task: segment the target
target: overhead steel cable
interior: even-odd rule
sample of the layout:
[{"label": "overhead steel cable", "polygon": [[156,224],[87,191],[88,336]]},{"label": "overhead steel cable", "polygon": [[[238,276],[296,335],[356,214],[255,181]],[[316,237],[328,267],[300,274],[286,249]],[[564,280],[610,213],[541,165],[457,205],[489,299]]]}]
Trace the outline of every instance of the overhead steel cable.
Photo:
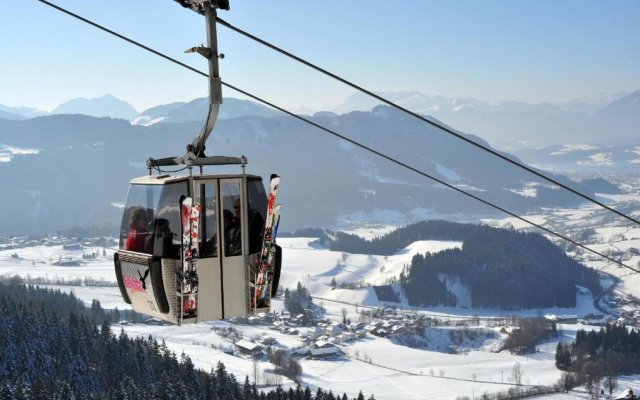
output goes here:
[{"label": "overhead steel cable", "polygon": [[317,65],[299,57],[279,47],[235,26],[221,18],[217,17],[216,19],[221,25],[269,48],[325,75],[380,101],[385,104],[414,117],[443,131],[467,143],[493,155],[544,180],[560,187],[580,197],[622,217],[636,224],[640,225],[640,221],[609,206],[540,172],[531,167],[510,158],[491,148],[470,139],[441,124],[430,120],[419,114],[397,104],[327,70]]},{"label": "overhead steel cable", "polygon": [[[578,242],[572,239],[536,223],[477,196],[467,192],[444,181],[394,158],[340,134],[319,124],[285,109],[259,97],[230,84],[222,81],[222,85],[257,101],[282,112],[296,119],[313,126],[320,130],[389,161],[393,163],[434,181],[442,185],[524,222],[541,230],[551,235],[562,239],[603,258],[635,272],[640,273],[640,271]],[[53,4],[45,0],[37,0],[91,25],[135,45],[153,53],[176,64],[186,68],[208,78],[207,74],[183,63],[171,57],[161,53],[113,31]]]}]

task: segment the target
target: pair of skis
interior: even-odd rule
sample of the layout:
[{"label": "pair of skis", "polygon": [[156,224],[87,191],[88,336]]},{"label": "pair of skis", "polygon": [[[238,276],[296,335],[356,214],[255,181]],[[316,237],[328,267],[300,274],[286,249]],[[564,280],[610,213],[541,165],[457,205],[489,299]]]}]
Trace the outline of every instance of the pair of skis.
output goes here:
[{"label": "pair of skis", "polygon": [[182,287],[181,298],[183,317],[195,317],[196,315],[198,282],[196,264],[198,256],[199,231],[200,205],[194,204],[192,197],[185,197],[181,203],[182,243],[182,248],[183,252],[182,257],[183,266],[182,271],[182,281],[178,288]]},{"label": "pair of skis", "polygon": [[270,188],[268,198],[265,225],[263,236],[263,243],[257,265],[258,270],[256,275],[254,296],[252,300],[254,310],[260,308],[270,306],[270,299],[271,285],[273,281],[275,256],[276,249],[275,244],[280,215],[281,204],[275,204],[276,196],[280,181],[280,176],[273,174],[270,180]]}]

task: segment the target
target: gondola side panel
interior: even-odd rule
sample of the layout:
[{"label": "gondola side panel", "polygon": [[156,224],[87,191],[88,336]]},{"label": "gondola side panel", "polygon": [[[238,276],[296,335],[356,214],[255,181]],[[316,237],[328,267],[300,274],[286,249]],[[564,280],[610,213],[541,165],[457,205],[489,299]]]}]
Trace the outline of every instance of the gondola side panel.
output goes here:
[{"label": "gondola side panel", "polygon": [[117,274],[121,274],[124,288],[133,308],[137,312],[175,324],[181,324],[180,292],[181,294],[179,275],[181,266],[179,260],[161,259],[156,257],[119,250],[118,255],[118,260],[116,264]]}]

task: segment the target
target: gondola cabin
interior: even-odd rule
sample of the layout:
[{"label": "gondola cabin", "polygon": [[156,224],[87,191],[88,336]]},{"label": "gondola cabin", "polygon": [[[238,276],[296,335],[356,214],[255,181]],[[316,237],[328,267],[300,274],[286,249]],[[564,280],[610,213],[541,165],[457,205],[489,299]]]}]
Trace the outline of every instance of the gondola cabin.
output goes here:
[{"label": "gondola cabin", "polygon": [[[136,311],[176,324],[228,318],[268,311],[271,297],[277,290],[280,267],[281,251],[279,247],[275,248],[275,273],[265,299],[255,301],[256,263],[262,248],[267,206],[267,198],[261,177],[242,173],[235,175],[151,175],[131,180],[120,231],[120,245],[115,257],[116,276],[122,297]],[[185,199],[191,199],[191,209],[198,210],[196,219],[192,218],[190,240],[185,242],[185,230],[189,230],[189,217],[196,214],[185,210]]]},{"label": "gondola cabin", "polygon": [[[192,47],[186,52],[199,54],[209,61],[209,109],[204,125],[182,156],[146,160],[150,175],[131,180],[122,220],[119,248],[114,257],[116,276],[122,297],[134,310],[175,324],[231,318],[270,310],[271,297],[277,292],[281,261],[281,249],[274,244],[279,206],[274,204],[279,178],[272,174],[268,199],[260,177],[245,174],[246,157],[206,156],[204,152],[206,140],[213,130],[222,100],[221,81],[218,69],[218,59],[224,56],[217,51],[216,9],[229,10],[229,0],[176,0],[179,4],[204,16],[207,28],[207,46]],[[233,175],[203,175],[204,166],[242,165],[242,173]],[[160,166],[184,166],[181,170],[188,169],[188,175],[162,174]],[[157,169],[160,175],[152,175],[152,169]],[[200,173],[193,175],[194,168],[198,168]]]}]

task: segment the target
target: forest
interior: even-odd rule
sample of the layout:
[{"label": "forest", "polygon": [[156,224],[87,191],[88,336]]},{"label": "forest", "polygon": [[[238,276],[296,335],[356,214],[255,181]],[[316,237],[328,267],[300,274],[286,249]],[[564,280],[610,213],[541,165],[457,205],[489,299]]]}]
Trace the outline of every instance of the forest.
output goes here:
[{"label": "forest", "polygon": [[556,350],[556,366],[563,371],[579,372],[586,371],[591,374],[608,375],[628,375],[640,373],[640,332],[635,329],[630,329],[623,325],[613,325],[609,324],[597,331],[593,330],[589,331],[579,330],[573,343],[559,343]]},{"label": "forest", "polygon": [[[555,307],[567,307],[571,308],[576,306],[576,284],[587,288],[595,294],[600,293],[601,289],[597,272],[586,267],[567,256],[564,251],[539,234],[492,228],[483,229],[481,233],[472,227],[471,232],[463,241],[462,249],[451,249],[433,254],[415,255],[410,266],[401,274],[400,282],[411,305],[421,306],[438,305],[451,305],[453,294],[446,289],[445,280],[458,279],[470,292],[471,307],[478,308],[525,309]],[[430,286],[430,290],[424,290],[427,282]]]},{"label": "forest", "polygon": [[[34,400],[103,399],[157,400],[190,399],[266,399],[349,400],[345,394],[341,396],[319,389],[314,393],[308,388],[284,389],[280,387],[266,391],[258,390],[246,377],[243,385],[219,363],[216,368],[209,372],[196,369],[189,357],[183,354],[178,356],[153,338],[130,338],[123,331],[118,335],[112,334],[109,322],[110,315],[95,303],[89,308],[72,295],[57,290],[40,288],[17,281],[0,282],[0,399]],[[366,399],[361,393],[357,400]]]},{"label": "forest", "polygon": [[[438,220],[432,220],[407,225],[385,235],[368,240],[356,235],[342,232],[331,232],[311,227],[305,231],[310,237],[318,236],[318,244],[327,246],[333,251],[385,256],[392,255],[414,242],[426,240],[453,241],[463,242],[462,249],[452,249],[432,254],[416,255],[400,276],[401,286],[411,306],[459,306],[459,300],[451,289],[452,283],[462,283],[470,292],[472,307],[511,309],[523,309],[576,306],[576,285],[588,288],[595,296],[601,292],[598,274],[567,256],[564,251],[540,234],[475,224],[464,224]],[[387,284],[374,288],[381,301],[399,301],[397,295]]]}]

